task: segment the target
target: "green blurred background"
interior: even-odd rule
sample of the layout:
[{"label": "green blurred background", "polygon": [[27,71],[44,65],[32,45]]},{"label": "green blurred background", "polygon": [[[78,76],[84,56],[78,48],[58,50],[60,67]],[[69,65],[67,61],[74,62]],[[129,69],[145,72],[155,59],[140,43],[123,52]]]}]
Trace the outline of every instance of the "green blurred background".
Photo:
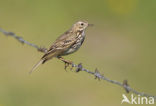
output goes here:
[{"label": "green blurred background", "polygon": [[[93,1],[89,0],[43,0],[0,0],[0,27],[8,31],[14,32],[28,41],[41,46],[49,47],[57,37],[71,27],[72,24],[79,20],[86,20],[90,23],[92,23],[96,26],[87,29],[86,34],[87,36],[85,42],[79,51],[71,55],[64,57],[77,63],[82,62],[85,68],[92,70],[97,68],[106,76],[110,78],[121,82],[125,79],[128,79],[130,86],[141,92],[146,92],[153,95],[156,95],[156,87],[155,78],[156,70],[156,0],[97,0]],[[67,73],[64,69],[64,65],[61,61],[54,59],[39,67],[32,75],[28,75],[28,73],[33,66],[40,58],[43,54],[36,51],[36,49],[26,45],[22,45],[14,39],[10,37],[6,37],[0,32],[0,106],[106,106],[120,106],[122,98],[122,94],[126,92],[118,86],[102,81],[94,80],[94,77],[83,72],[77,73],[69,71]],[[122,104],[123,106],[128,104]]]}]

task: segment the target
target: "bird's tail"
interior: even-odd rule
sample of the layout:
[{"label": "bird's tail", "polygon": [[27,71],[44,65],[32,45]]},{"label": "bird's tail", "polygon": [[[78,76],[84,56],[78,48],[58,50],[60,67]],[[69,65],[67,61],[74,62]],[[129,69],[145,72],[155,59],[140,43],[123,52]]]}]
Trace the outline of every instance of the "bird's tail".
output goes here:
[{"label": "bird's tail", "polygon": [[44,62],[44,59],[42,59],[35,65],[34,66],[29,73],[30,74],[41,64]]}]

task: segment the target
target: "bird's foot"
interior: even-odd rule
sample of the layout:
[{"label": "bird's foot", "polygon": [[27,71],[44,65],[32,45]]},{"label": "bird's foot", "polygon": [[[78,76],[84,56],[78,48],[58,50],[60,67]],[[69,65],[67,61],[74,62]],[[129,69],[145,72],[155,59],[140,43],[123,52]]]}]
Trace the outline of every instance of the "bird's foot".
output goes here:
[{"label": "bird's foot", "polygon": [[[72,66],[73,62],[71,61],[64,61],[65,65],[64,69],[66,70],[68,66],[69,68],[70,66],[71,65]],[[72,67],[71,66],[71,68],[72,71]]]},{"label": "bird's foot", "polygon": [[59,59],[65,63],[65,67],[64,68],[67,72],[66,68],[67,69],[68,66],[69,68],[71,64],[71,71],[73,67],[72,66],[73,62],[68,60],[63,59],[65,58],[59,57],[57,58]]}]

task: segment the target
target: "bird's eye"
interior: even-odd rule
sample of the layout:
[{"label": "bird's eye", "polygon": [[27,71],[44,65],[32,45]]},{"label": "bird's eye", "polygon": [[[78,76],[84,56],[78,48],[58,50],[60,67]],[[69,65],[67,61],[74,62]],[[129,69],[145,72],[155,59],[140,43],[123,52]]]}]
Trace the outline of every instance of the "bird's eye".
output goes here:
[{"label": "bird's eye", "polygon": [[85,23],[81,23],[81,26],[85,25],[83,24]]}]

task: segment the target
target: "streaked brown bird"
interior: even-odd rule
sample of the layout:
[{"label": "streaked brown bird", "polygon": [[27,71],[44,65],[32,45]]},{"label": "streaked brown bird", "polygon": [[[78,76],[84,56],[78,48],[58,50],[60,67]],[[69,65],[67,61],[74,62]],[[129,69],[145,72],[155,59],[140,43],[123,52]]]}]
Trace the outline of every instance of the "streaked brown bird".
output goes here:
[{"label": "streaked brown bird", "polygon": [[61,57],[75,52],[81,47],[81,46],[84,41],[85,37],[85,30],[88,26],[92,26],[92,24],[88,24],[88,22],[84,21],[79,21],[77,22],[67,31],[56,39],[56,40],[48,50],[43,56],[39,62],[34,66],[30,72],[31,73],[41,64],[43,64],[54,57],[56,57],[61,60],[68,64],[72,64],[72,62],[70,61],[68,61]]}]

